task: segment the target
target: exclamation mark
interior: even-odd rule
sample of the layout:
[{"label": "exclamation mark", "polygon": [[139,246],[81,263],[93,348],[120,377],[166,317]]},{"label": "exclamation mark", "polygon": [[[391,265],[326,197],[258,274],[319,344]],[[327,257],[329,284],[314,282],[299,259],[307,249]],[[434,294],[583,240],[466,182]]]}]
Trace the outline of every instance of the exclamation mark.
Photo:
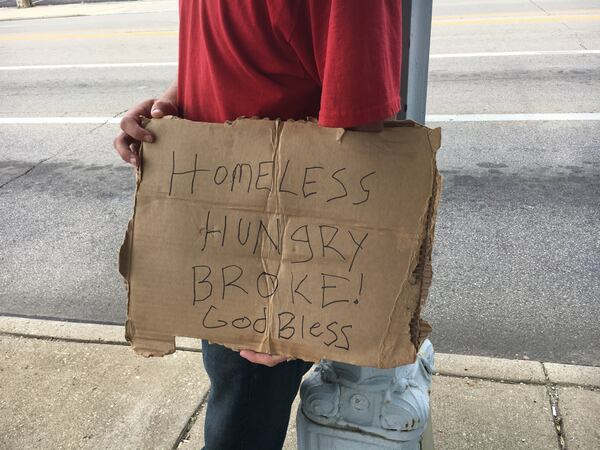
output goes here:
[{"label": "exclamation mark", "polygon": [[[364,277],[364,273],[361,272],[360,281],[360,283],[358,295],[359,296],[362,294]],[[354,304],[358,304],[359,302],[358,296],[354,301]]]}]

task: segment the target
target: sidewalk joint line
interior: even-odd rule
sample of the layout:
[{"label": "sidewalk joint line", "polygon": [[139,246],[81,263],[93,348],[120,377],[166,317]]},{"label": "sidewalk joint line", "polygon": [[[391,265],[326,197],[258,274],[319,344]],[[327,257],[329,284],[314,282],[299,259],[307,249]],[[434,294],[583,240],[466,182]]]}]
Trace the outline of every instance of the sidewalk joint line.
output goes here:
[{"label": "sidewalk joint line", "polygon": [[176,440],[173,446],[172,445],[172,450],[176,450],[180,448],[181,444],[182,444],[189,440],[191,430],[198,419],[207,402],[207,399],[210,392],[210,388],[201,398],[199,403],[187,421]]},{"label": "sidewalk joint line", "polygon": [[558,446],[560,450],[567,450],[566,443],[565,432],[563,420],[559,408],[559,395],[556,383],[551,382],[546,368],[544,363],[542,363],[542,367],[546,381],[546,389],[550,405],[550,409],[553,422],[556,433]]}]

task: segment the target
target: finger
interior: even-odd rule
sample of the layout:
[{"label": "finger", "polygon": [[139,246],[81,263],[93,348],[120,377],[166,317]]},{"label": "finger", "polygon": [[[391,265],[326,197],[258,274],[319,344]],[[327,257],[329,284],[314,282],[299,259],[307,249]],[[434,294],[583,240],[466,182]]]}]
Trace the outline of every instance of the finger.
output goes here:
[{"label": "finger", "polygon": [[134,141],[129,146],[131,150],[134,154],[135,156],[131,158],[130,163],[137,167],[141,166],[140,165],[140,159],[139,152],[141,145],[142,144],[138,141]]},{"label": "finger", "polygon": [[255,353],[251,356],[252,362],[270,367],[273,367],[278,364],[286,360],[286,357],[277,356],[273,356],[268,354],[260,353]]},{"label": "finger", "polygon": [[278,356],[280,355],[273,356],[268,354],[255,352],[250,350],[240,350],[240,355],[251,362],[257,364],[261,364],[267,366],[272,367],[288,359],[284,356]]},{"label": "finger", "polygon": [[151,111],[151,116],[154,118],[161,118],[168,115],[178,115],[178,109],[172,102],[168,101],[158,100],[153,105]]},{"label": "finger", "polygon": [[123,160],[134,165],[138,166],[138,159],[136,154],[130,147],[133,142],[131,137],[124,133],[125,132],[120,132],[113,142],[113,145]]},{"label": "finger", "polygon": [[141,125],[141,121],[140,116],[133,116],[133,114],[127,113],[123,118],[120,124],[123,131],[134,139],[140,141],[149,142],[153,142],[154,136],[148,131],[144,129]]},{"label": "finger", "polygon": [[133,141],[130,145],[130,147],[131,151],[135,153],[137,155],[139,155],[139,151],[141,147],[141,143],[138,141]]},{"label": "finger", "polygon": [[250,359],[251,362],[269,367],[273,367],[279,363],[281,361],[278,361],[272,357],[273,356],[258,353],[254,355],[253,355],[252,359]]}]

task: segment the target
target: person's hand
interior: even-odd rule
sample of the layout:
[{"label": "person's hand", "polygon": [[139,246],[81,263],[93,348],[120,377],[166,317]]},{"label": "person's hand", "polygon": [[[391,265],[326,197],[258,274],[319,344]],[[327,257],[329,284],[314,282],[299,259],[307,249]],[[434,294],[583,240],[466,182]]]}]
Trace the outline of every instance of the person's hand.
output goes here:
[{"label": "person's hand", "polygon": [[139,166],[139,160],[138,153],[141,142],[153,142],[154,138],[151,132],[144,129],[141,123],[142,117],[151,118],[160,118],[169,115],[178,115],[178,108],[172,101],[161,99],[149,99],[138,104],[129,110],[123,117],[120,123],[121,131],[114,140],[113,145],[123,160],[135,166]]},{"label": "person's hand", "polygon": [[261,364],[269,367],[273,367],[289,359],[285,356],[274,355],[270,355],[265,353],[261,353],[250,350],[241,350],[239,355],[248,360],[256,364]]}]

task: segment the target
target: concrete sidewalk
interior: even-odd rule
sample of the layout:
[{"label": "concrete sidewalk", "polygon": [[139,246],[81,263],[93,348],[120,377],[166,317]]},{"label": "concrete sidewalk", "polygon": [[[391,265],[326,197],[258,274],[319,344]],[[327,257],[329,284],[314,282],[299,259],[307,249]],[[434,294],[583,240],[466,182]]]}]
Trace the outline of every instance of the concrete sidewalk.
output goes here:
[{"label": "concrete sidewalk", "polygon": [[158,13],[178,11],[178,4],[177,0],[139,0],[135,1],[110,2],[94,3],[83,3],[56,5],[40,5],[28,8],[5,7],[0,9],[0,21],[65,17],[84,16],[115,14],[140,13]]},{"label": "concrete sidewalk", "polygon": [[[124,340],[122,327],[6,317],[0,317],[0,448],[14,449],[31,448],[178,448],[189,449],[201,447],[204,406],[209,386],[203,370],[198,340],[178,339],[179,352],[164,358],[148,359],[135,355]],[[600,449],[600,368],[444,354],[436,354],[437,373],[433,380],[432,399],[434,440],[437,449],[561,449]],[[285,449],[295,449],[295,428],[292,420]]]}]

